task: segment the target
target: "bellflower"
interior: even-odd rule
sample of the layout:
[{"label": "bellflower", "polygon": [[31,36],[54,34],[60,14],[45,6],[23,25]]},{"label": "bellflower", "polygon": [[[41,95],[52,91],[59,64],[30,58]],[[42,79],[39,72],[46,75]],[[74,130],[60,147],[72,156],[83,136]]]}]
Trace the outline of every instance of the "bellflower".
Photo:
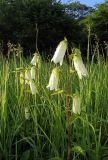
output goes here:
[{"label": "bellflower", "polygon": [[58,47],[57,47],[53,57],[51,60],[51,62],[52,60],[55,64],[60,63],[60,65],[62,65],[64,56],[67,48],[67,39],[65,38],[64,40],[59,43]]},{"label": "bellflower", "polygon": [[81,110],[80,105],[80,96],[77,94],[73,96],[73,104],[72,109],[73,113],[78,114],[80,114]]},{"label": "bellflower", "polygon": [[35,53],[34,56],[31,61],[31,64],[35,66],[39,66],[37,67],[40,68],[40,62],[41,64],[40,59],[41,61],[40,54],[39,53]]},{"label": "bellflower", "polygon": [[33,94],[33,95],[37,93],[37,89],[35,84],[33,80],[30,80],[30,84],[29,82],[30,86],[31,93]]},{"label": "bellflower", "polygon": [[83,75],[84,77],[88,76],[88,73],[86,69],[84,63],[83,65],[83,61],[81,55],[81,54],[76,52],[74,55],[73,60],[74,65],[75,69],[76,70],[80,80],[81,78],[82,80]]},{"label": "bellflower", "polygon": [[25,84],[29,84],[29,82],[31,79],[31,77],[30,70],[25,70]]},{"label": "bellflower", "polygon": [[30,78],[35,80],[36,70],[34,66],[32,67],[31,68],[30,72],[31,76],[32,77]]},{"label": "bellflower", "polygon": [[57,90],[58,88],[59,74],[59,69],[57,67],[53,69],[49,80],[49,85],[48,83],[47,88],[49,88],[51,90]]}]

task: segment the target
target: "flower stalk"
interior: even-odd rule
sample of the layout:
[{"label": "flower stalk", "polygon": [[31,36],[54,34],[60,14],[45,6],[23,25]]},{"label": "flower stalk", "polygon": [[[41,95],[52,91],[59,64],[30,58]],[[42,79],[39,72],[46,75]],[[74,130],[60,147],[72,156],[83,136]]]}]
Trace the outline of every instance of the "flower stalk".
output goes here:
[{"label": "flower stalk", "polygon": [[71,139],[70,141],[71,135],[70,137],[71,129],[69,123],[70,116],[69,113],[69,96],[66,96],[66,119],[67,127],[68,141],[68,147],[67,160],[70,160],[71,156]]}]

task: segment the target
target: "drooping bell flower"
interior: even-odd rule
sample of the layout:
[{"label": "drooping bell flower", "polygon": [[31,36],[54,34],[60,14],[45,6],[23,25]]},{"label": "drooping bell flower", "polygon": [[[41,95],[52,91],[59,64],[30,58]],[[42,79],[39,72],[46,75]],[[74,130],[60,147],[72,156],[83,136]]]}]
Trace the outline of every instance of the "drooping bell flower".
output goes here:
[{"label": "drooping bell flower", "polygon": [[60,65],[62,65],[64,56],[67,48],[67,39],[66,38],[62,41],[61,41],[57,47],[53,57],[51,60],[51,62],[52,60],[55,64],[60,63]]},{"label": "drooping bell flower", "polygon": [[53,90],[57,90],[58,88],[59,74],[59,68],[57,67],[53,69],[49,80],[49,84],[47,86],[48,89]]},{"label": "drooping bell flower", "polygon": [[29,82],[31,79],[31,77],[30,70],[27,70],[26,68],[25,73],[25,84],[29,84]]},{"label": "drooping bell flower", "polygon": [[81,110],[80,105],[80,98],[79,94],[77,94],[73,96],[73,103],[72,108],[72,112],[76,114],[80,114]]},{"label": "drooping bell flower", "polygon": [[33,80],[30,80],[29,85],[30,83],[30,88],[31,92],[33,95],[37,93],[37,90],[36,85]]},{"label": "drooping bell flower", "polygon": [[31,64],[38,67],[39,68],[40,68],[41,60],[40,54],[39,53],[35,53],[33,58],[32,59],[30,64]]},{"label": "drooping bell flower", "polygon": [[31,76],[32,77],[30,78],[35,80],[36,70],[34,65],[33,68],[32,66],[30,72]]},{"label": "drooping bell flower", "polygon": [[83,78],[81,77],[87,77],[88,75],[88,73],[86,69],[82,59],[80,50],[79,49],[75,49],[73,57],[73,61],[75,69],[76,70],[80,80],[81,79]]}]

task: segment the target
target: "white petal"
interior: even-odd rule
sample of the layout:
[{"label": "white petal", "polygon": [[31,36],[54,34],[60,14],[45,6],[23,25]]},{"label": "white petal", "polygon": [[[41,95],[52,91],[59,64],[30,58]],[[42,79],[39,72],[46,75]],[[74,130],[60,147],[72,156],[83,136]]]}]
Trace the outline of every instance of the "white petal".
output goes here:
[{"label": "white petal", "polygon": [[35,53],[33,58],[32,59],[30,64],[35,65],[33,66],[38,66],[38,68],[40,68],[41,62],[41,58],[39,53]]},{"label": "white petal", "polygon": [[30,89],[32,94],[36,94],[37,93],[37,89],[35,84],[31,79],[30,84]]},{"label": "white petal", "polygon": [[72,109],[73,113],[78,114],[80,114],[81,111],[80,106],[80,97],[77,95],[76,94],[73,98],[73,105]]},{"label": "white petal", "polygon": [[84,65],[82,60],[80,59],[76,60],[74,62],[75,71],[76,70],[80,79],[82,79],[82,76],[86,76],[84,77],[88,76],[88,73]]},{"label": "white petal", "polygon": [[31,64],[36,66],[36,56],[35,54],[31,61]]},{"label": "white petal", "polygon": [[26,70],[25,73],[25,84],[29,84],[29,82],[31,79],[31,77],[30,70]]},{"label": "white petal", "polygon": [[60,63],[60,65],[62,65],[64,56],[67,48],[67,42],[68,41],[64,40],[62,41],[61,41],[57,48],[56,49],[56,50],[52,59],[50,60],[53,61],[56,65],[56,63]]},{"label": "white petal", "polygon": [[35,76],[36,72],[35,67],[31,67],[30,73],[31,75],[31,79],[34,79],[35,81]]},{"label": "white petal", "polygon": [[48,88],[51,90],[54,90],[55,88],[55,84],[56,78],[55,80],[54,74],[51,74],[49,81],[49,83],[47,87]]},{"label": "white petal", "polygon": [[53,69],[53,70],[50,77],[49,81],[49,85],[48,83],[47,88],[49,88],[51,90],[57,90],[58,88],[58,84],[59,76],[57,68]]}]

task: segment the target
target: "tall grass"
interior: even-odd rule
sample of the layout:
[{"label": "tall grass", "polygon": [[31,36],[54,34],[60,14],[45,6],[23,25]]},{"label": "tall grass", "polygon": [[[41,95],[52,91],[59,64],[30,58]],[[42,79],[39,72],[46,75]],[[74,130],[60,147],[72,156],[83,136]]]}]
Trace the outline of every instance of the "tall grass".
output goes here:
[{"label": "tall grass", "polygon": [[[63,94],[57,94],[53,95],[53,93],[46,89],[52,68],[52,64],[42,61],[39,79],[38,93],[36,95],[32,95],[26,86],[26,89],[21,86],[19,80],[19,72],[17,68],[25,67],[29,65],[26,59],[17,57],[14,55],[9,61],[1,55],[0,60],[0,160],[67,160],[67,150],[68,146],[67,142],[66,119],[66,96]],[[104,61],[99,63],[95,63],[87,64],[88,71],[90,76],[82,81],[79,81],[76,74],[68,75],[68,65],[65,63],[62,69],[62,72],[60,78],[60,89],[68,89],[68,93],[70,94],[80,90],[81,100],[81,116],[76,116],[72,114],[70,117],[71,134],[71,160],[108,160],[108,66]],[[25,119],[25,108],[28,107],[30,115],[29,120]],[[72,99],[69,95],[69,109],[71,114],[72,106]]]}]

